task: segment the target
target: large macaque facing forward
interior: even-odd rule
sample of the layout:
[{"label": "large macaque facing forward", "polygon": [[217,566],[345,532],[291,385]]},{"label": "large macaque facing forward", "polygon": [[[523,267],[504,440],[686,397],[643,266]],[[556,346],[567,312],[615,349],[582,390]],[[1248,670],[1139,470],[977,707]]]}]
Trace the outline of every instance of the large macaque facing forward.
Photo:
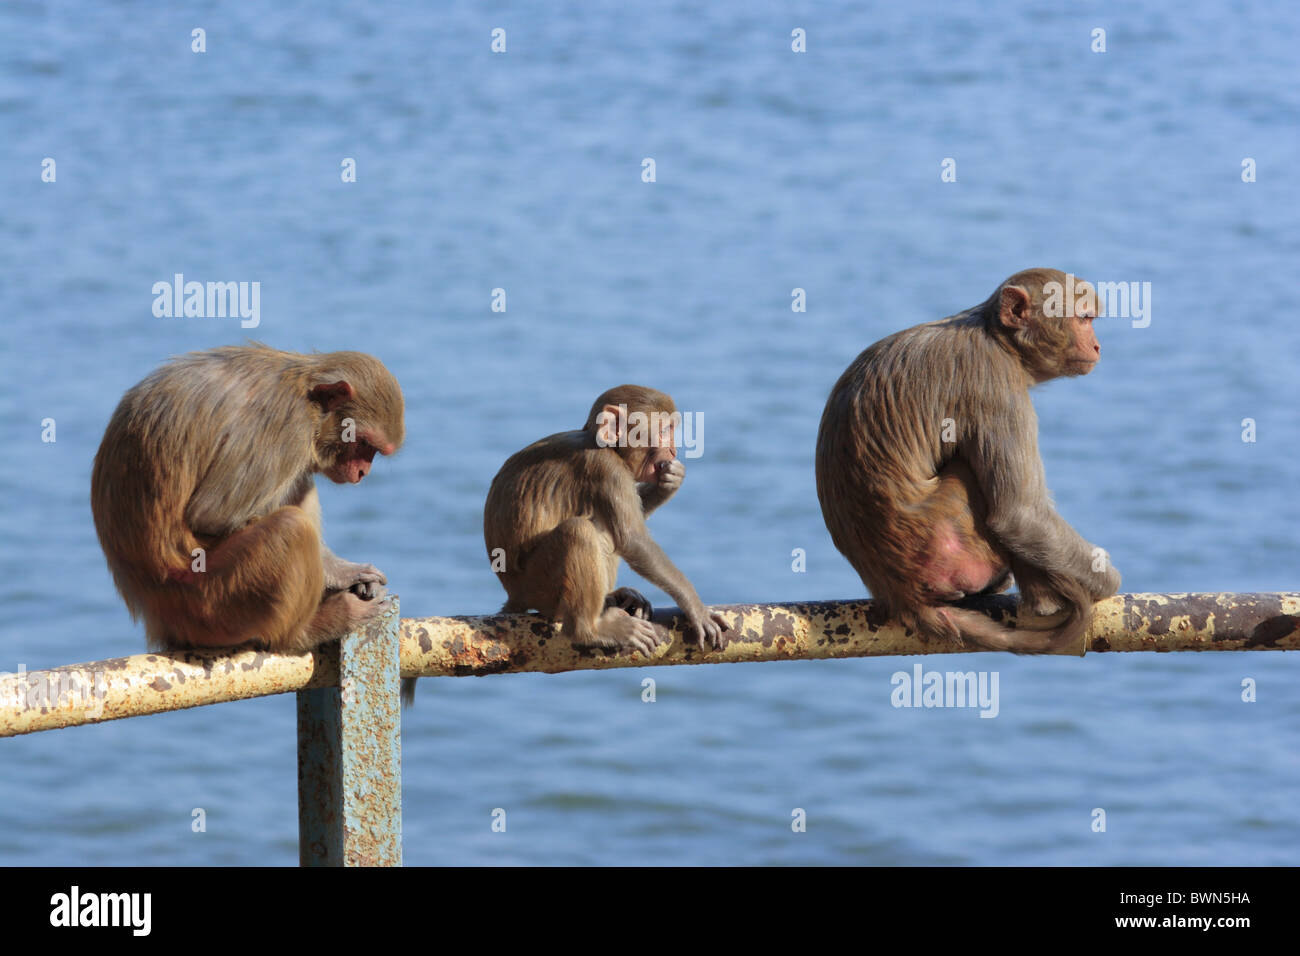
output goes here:
[{"label": "large macaque facing forward", "polygon": [[596,400],[582,429],[544,437],[508,459],[493,481],[485,505],[484,532],[488,555],[505,559],[498,576],[508,595],[503,612],[536,611],[561,622],[565,634],[577,645],[651,653],[663,638],[649,620],[650,604],[633,588],[614,589],[620,557],[636,572],[669,594],[679,604],[700,647],[723,648],[727,624],[703,605],[692,585],[651,537],[644,519],[679,489],[686,469],[676,457],[675,430],[680,417],[670,396],[652,389],[627,384],[607,391]]},{"label": "large macaque facing forward", "polygon": [[322,473],[335,482],[358,483],[369,471],[375,454],[391,455],[403,441],[403,399],[398,383],[379,360],[356,351],[305,355],[256,345],[227,347],[179,356],[127,392],[110,420],[94,464],[91,495],[95,526],[116,584],[134,618],[144,617],[149,644],[158,648],[212,648],[254,642],[274,652],[296,653],[346,634],[375,616],[385,605],[385,576],[371,565],[345,562],[324,546],[314,474]]},{"label": "large macaque facing forward", "polygon": [[[1093,328],[1097,300],[1092,286],[1056,270],[1031,269],[1009,277],[983,304],[951,317],[898,332],[869,347],[849,366],[832,390],[821,421],[816,456],[818,496],[831,537],[886,613],[930,636],[968,640],[983,648],[1030,652],[1058,650],[1078,640],[1087,628],[1093,602],[1117,593],[1121,579],[1105,552],[1089,544],[1060,517],[1050,502],[1037,445],[1037,420],[1027,389],[1055,377],[1085,375],[1096,366],[1101,351]],[[1052,630],[1007,629],[975,610],[951,606],[967,596],[1004,589],[1012,573],[1026,610],[1036,615],[1066,614]]]}]

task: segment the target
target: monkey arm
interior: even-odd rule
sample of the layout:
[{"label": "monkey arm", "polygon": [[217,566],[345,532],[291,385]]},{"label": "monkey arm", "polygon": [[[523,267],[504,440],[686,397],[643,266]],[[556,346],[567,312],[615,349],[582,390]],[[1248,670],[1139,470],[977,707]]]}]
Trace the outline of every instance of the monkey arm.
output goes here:
[{"label": "monkey arm", "polygon": [[642,505],[643,515],[647,517],[671,497],[675,489],[666,491],[656,482],[638,483],[637,489]]},{"label": "monkey arm", "polygon": [[688,615],[703,615],[704,607],[695,589],[686,576],[672,562],[646,530],[628,535],[622,542],[617,543],[621,556],[634,571],[669,594]]},{"label": "monkey arm", "polygon": [[1108,555],[1099,563],[1095,547],[1078,534],[1057,512],[1050,500],[1037,443],[1037,421],[1027,395],[1008,407],[1003,407],[982,418],[980,431],[961,448],[986,499],[988,511],[986,521],[990,530],[1011,553],[1027,563],[1043,570],[1062,573],[1080,582],[1091,593],[1114,592],[1118,587],[1118,574],[1110,567]]},{"label": "monkey arm", "polygon": [[702,650],[709,648],[718,649],[724,648],[728,642],[725,632],[731,627],[722,616],[706,608],[688,579],[672,562],[648,533],[643,531],[623,537],[620,548],[622,556],[633,570],[661,588],[675,600],[689,621],[687,635],[693,635],[696,642]]},{"label": "monkey arm", "polygon": [[683,611],[689,613],[703,613],[703,605],[690,581],[672,562],[649,533],[643,512],[645,500],[640,488],[627,481],[626,472],[616,472],[619,480],[610,484],[607,495],[596,508],[611,536],[615,552],[637,573],[669,594]]},{"label": "monkey arm", "polygon": [[637,492],[641,500],[643,515],[647,517],[662,504],[667,500],[667,496],[661,495],[658,485],[652,482],[646,482],[637,484]]},{"label": "monkey arm", "polygon": [[321,528],[321,511],[317,489],[314,481],[309,475],[300,486],[290,496],[290,500],[306,513],[318,534],[324,577],[324,587],[327,592],[346,591],[362,584],[363,597],[375,591],[374,585],[383,585],[387,583],[385,575],[372,564],[361,564],[350,562],[335,555],[320,536]]}]

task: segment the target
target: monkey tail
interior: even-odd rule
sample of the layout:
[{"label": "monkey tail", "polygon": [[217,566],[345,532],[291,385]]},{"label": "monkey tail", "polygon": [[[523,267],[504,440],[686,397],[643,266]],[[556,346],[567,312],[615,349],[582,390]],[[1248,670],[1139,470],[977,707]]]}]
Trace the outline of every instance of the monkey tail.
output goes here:
[{"label": "monkey tail", "polygon": [[1071,579],[1049,572],[1043,572],[1049,586],[1063,601],[1067,617],[1053,628],[1045,630],[1005,627],[979,611],[955,606],[924,606],[917,611],[916,617],[921,630],[951,638],[959,638],[984,649],[1025,654],[1055,653],[1080,645],[1091,618],[1092,601],[1079,585]]},{"label": "monkey tail", "polygon": [[401,685],[400,697],[403,708],[413,707],[415,700],[415,694],[417,678],[402,678]]}]

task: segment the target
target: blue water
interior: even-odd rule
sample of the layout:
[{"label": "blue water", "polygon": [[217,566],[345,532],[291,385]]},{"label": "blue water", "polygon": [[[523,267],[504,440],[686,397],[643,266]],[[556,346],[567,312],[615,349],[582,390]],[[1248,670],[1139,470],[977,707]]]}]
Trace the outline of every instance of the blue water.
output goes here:
[{"label": "blue water", "polygon": [[[706,420],[705,456],[688,462],[686,486],[650,527],[709,603],[860,597],[862,585],[828,540],[815,497],[811,453],[828,388],[857,351],[891,331],[973,305],[1016,269],[1047,264],[1093,278],[1152,282],[1152,323],[1099,322],[1104,358],[1095,374],[1038,390],[1042,450],[1057,505],[1084,535],[1110,549],[1128,591],[1293,590],[1300,586],[1300,323],[1297,314],[1300,11],[1290,5],[1042,4],[657,4],[245,4],[5,3],[0,10],[0,311],[7,323],[1,375],[0,671],[138,653],[144,640],[112,589],[89,519],[91,459],[117,397],[168,354],[256,337],[285,349],[361,348],[383,357],[406,389],[408,445],[357,488],[321,487],[329,538],[337,553],[384,568],[408,616],[494,611],[504,596],[484,561],[480,505],[497,466],[531,439],[579,424],[597,392],[627,380],[659,386]],[[404,725],[404,844],[407,863],[1300,864],[1300,655],[1094,655],[1085,659],[927,658],[926,667],[973,666],[1001,673],[1001,714],[891,708],[890,675],[913,661],[881,659],[425,681]],[[0,746],[0,863],[294,864],[297,860],[294,701],[286,696],[6,740]],[[234,319],[155,319],[151,286],[180,272],[193,279],[261,282],[261,326],[245,332]],[[1108,53],[1090,52],[1092,28],[1106,28]],[[943,158],[957,159],[958,182],[939,182]],[[192,28],[207,29],[207,53],[190,52]],[[507,29],[507,53],[490,52],[492,28]],[[643,677],[657,679],[657,703],[640,702]],[[357,183],[339,181],[343,157],[357,160]],[[1244,677],[1258,681],[1258,703],[1240,702]],[[57,443],[40,442],[41,419],[57,420]],[[808,53],[790,52],[793,28],[807,30]],[[793,808],[808,811],[807,833],[790,832]],[[508,833],[490,832],[495,807],[507,809]],[[791,572],[791,549],[807,550],[807,573]],[[1258,182],[1241,182],[1242,158],[1256,159]],[[1090,832],[1095,807],[1108,811],[1107,833]],[[808,312],[790,311],[794,287],[806,289]],[[57,160],[57,182],[40,181],[43,158]],[[506,289],[507,312],[491,312],[492,289]],[[655,158],[657,182],[641,182],[643,158]],[[1257,442],[1241,441],[1243,418],[1256,420]],[[207,811],[207,832],[190,831],[196,807]]]}]

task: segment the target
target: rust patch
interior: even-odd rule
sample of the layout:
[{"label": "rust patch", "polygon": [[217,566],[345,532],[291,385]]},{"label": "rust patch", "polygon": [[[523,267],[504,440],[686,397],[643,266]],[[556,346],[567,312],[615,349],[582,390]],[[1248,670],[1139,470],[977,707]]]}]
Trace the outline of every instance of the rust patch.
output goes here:
[{"label": "rust patch", "polygon": [[[1222,606],[1214,595],[1202,594],[1188,594],[1181,599],[1172,601],[1167,608],[1170,616],[1183,616],[1188,618],[1193,628],[1198,632],[1204,632],[1212,617],[1215,622],[1215,640],[1224,640],[1223,626],[1237,609],[1230,606]],[[1253,603],[1247,603],[1241,610],[1253,614]]]},{"label": "rust patch", "polygon": [[[1258,644],[1269,644],[1288,633],[1282,624],[1268,624],[1274,620],[1284,621],[1288,616],[1282,613],[1282,601],[1279,596],[1266,594],[1237,595],[1237,603],[1216,607],[1215,640],[1236,640],[1246,642],[1249,647],[1259,634]],[[1284,628],[1280,632],[1274,633],[1280,627]]]},{"label": "rust patch", "polygon": [[1149,636],[1158,637],[1167,634],[1169,620],[1166,614],[1166,607],[1171,606],[1156,600],[1148,599],[1137,599],[1126,595],[1124,620],[1126,631],[1145,631]]},{"label": "rust patch", "polygon": [[454,673],[460,676],[494,673],[527,663],[528,655],[523,651],[512,652],[509,647],[498,641],[483,645],[467,640],[463,637],[458,636],[447,642],[446,648],[452,659],[451,664]]},{"label": "rust patch", "polygon": [[762,614],[758,637],[761,644],[766,647],[770,647],[778,640],[782,639],[795,640],[795,619],[788,611],[774,607],[765,607]]},{"label": "rust patch", "polygon": [[461,664],[457,663],[453,664],[452,669],[453,676],[463,677],[468,676],[488,676],[493,674],[506,672],[517,666],[523,666],[526,662],[525,657],[517,660],[506,659],[493,663],[487,663],[480,665]]},{"label": "rust patch", "polygon": [[890,623],[889,617],[879,602],[873,602],[865,615],[867,624],[873,632],[876,632]]},{"label": "rust patch", "polygon": [[1257,625],[1245,642],[1245,646],[1249,647],[1266,646],[1276,646],[1278,641],[1300,630],[1300,617],[1292,615],[1279,615],[1267,619]]}]

